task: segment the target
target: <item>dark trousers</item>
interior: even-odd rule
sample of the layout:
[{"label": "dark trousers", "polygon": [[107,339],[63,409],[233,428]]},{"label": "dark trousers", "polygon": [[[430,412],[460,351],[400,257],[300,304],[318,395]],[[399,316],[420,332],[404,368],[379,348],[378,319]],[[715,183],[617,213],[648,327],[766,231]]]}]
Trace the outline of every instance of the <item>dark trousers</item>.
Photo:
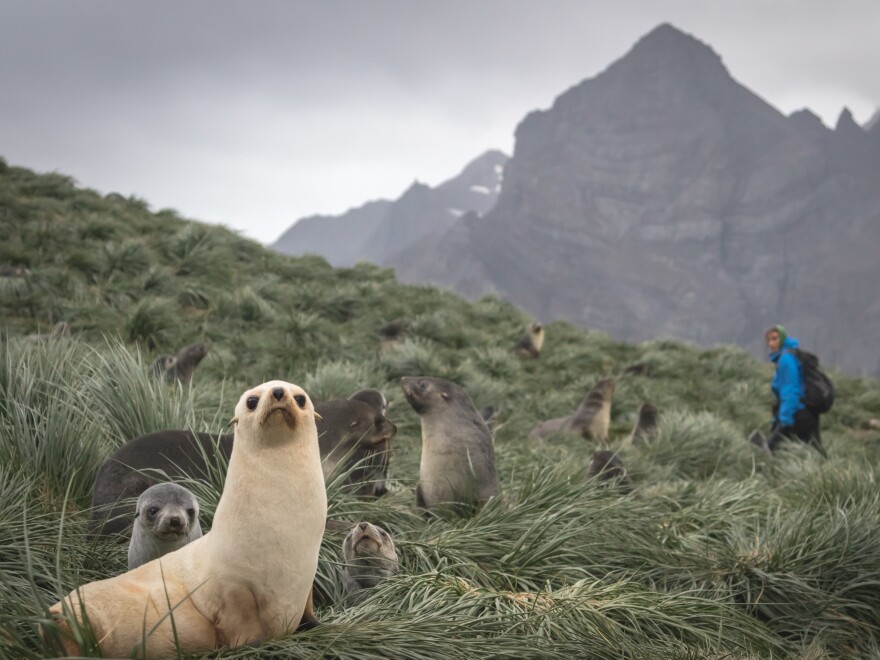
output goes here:
[{"label": "dark trousers", "polygon": [[822,445],[819,424],[819,416],[807,408],[803,408],[794,414],[794,425],[783,427],[776,424],[772,430],[772,434],[768,442],[772,452],[785,440],[795,440],[803,442],[815,448],[824,457],[828,457]]}]

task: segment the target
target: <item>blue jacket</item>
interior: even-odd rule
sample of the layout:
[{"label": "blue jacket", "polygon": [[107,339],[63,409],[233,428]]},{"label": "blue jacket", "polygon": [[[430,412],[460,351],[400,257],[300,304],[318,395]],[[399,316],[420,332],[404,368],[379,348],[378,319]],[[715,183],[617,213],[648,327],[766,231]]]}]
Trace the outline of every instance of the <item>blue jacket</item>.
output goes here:
[{"label": "blue jacket", "polygon": [[769,357],[777,366],[771,385],[772,390],[779,400],[779,407],[776,420],[783,426],[792,426],[794,422],[794,416],[797,411],[806,408],[801,400],[804,390],[802,372],[802,368],[798,359],[790,350],[800,347],[797,338],[787,337],[779,351],[770,353]]}]

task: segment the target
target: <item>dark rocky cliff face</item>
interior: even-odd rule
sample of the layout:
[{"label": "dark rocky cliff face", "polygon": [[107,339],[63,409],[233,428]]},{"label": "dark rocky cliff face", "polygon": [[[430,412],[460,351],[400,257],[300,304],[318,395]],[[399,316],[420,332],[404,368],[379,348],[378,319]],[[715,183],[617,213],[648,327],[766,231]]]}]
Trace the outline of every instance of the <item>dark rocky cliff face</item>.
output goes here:
[{"label": "dark rocky cliff face", "polygon": [[415,181],[396,201],[381,200],[367,203],[340,216],[315,216],[302,219],[286,231],[270,248],[284,253],[299,255],[310,253],[320,254],[336,267],[351,266],[362,260],[384,265],[396,263],[398,253],[405,253],[411,244],[431,236],[441,235],[450,229],[460,217],[469,212],[483,214],[493,207],[500,191],[503,169],[509,157],[498,151],[488,151],[469,163],[459,175],[433,188]]},{"label": "dark rocky cliff face", "polygon": [[880,312],[880,142],[844,112],[833,132],[806,111],[786,117],[731,78],[718,55],[702,42],[664,24],[641,39],[628,54],[599,75],[568,90],[548,110],[530,113],[517,128],[515,154],[505,168],[503,189],[494,208],[483,217],[465,216],[431,246],[430,254],[411,248],[391,261],[403,281],[447,285],[470,297],[495,291],[546,321],[562,317],[633,342],[668,334],[705,343],[732,342],[757,350],[764,327],[781,321],[826,363],[859,372],[873,372],[880,363],[880,344],[876,340]]}]

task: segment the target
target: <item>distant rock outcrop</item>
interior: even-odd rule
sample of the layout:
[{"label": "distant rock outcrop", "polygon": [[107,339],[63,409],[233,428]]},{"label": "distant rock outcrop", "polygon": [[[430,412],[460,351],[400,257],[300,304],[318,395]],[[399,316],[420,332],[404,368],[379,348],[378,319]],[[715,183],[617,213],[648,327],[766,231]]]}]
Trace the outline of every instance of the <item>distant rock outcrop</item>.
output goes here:
[{"label": "distant rock outcrop", "polygon": [[289,228],[270,248],[283,253],[299,255],[310,253],[320,254],[336,267],[351,266],[360,260],[383,264],[393,263],[414,244],[428,237],[443,234],[463,215],[469,212],[483,214],[494,206],[501,188],[502,172],[509,157],[498,151],[488,151],[467,165],[459,175],[433,188],[415,181],[396,201],[379,200],[367,203],[340,216],[315,216],[302,219]]}]

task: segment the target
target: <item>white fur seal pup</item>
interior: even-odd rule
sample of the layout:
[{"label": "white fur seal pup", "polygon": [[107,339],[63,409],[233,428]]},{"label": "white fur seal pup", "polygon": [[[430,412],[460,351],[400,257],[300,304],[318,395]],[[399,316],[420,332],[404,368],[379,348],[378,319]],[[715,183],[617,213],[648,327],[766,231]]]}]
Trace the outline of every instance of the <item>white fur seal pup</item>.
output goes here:
[{"label": "white fur seal pup", "polygon": [[531,438],[542,438],[557,432],[578,434],[588,440],[596,441],[603,445],[607,444],[610,423],[611,401],[615,387],[613,379],[605,379],[598,382],[587,394],[574,414],[545,421],[538,424],[530,433]]},{"label": "white fur seal pup", "polygon": [[462,513],[479,508],[497,492],[494,451],[491,432],[464,388],[445,379],[426,377],[402,377],[401,387],[409,403],[420,417],[422,429],[422,447],[419,480],[416,490],[416,506],[428,509],[447,507]]},{"label": "white fur seal pup", "polygon": [[223,492],[209,533],[173,552],[116,577],[85,584],[49,609],[57,621],[66,652],[79,655],[80,649],[72,633],[70,619],[61,616],[63,608],[81,622],[83,607],[104,657],[167,657],[256,643],[288,634],[301,625],[315,624],[311,595],[327,513],[327,500],[321,464],[313,404],[301,387],[281,381],[271,381],[244,392],[236,407],[234,441]]},{"label": "white fur seal pup", "polygon": [[393,539],[383,528],[366,522],[360,522],[347,534],[342,547],[342,559],[346,567],[343,577],[343,584],[345,592],[345,602],[355,605],[366,596],[364,590],[376,586],[380,581],[397,573],[399,569],[398,559]]},{"label": "white fur seal pup", "polygon": [[542,325],[538,322],[532,322],[526,329],[525,334],[520,337],[514,345],[512,350],[519,356],[524,357],[538,358],[542,349],[544,338],[544,330]]},{"label": "white fur seal pup", "polygon": [[136,508],[135,520],[128,552],[128,569],[130,570],[180,548],[203,535],[199,521],[199,507],[197,499],[187,488],[175,483],[163,483],[151,486],[139,496]]}]

